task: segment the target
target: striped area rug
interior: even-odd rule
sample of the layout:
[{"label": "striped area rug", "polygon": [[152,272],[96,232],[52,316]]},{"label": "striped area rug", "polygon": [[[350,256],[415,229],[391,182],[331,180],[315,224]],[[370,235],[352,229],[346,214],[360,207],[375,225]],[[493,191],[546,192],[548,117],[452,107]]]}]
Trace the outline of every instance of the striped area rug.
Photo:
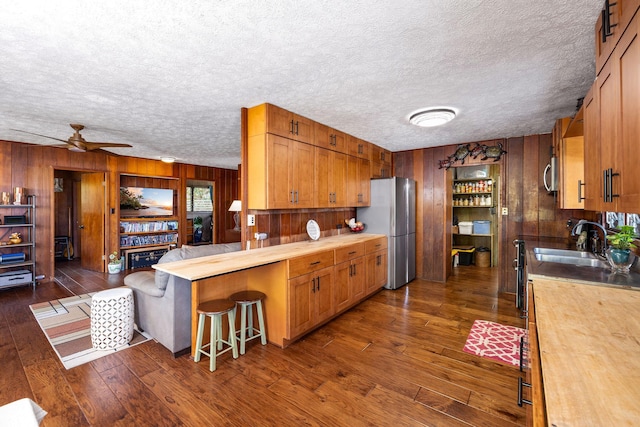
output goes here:
[{"label": "striped area rug", "polygon": [[42,330],[66,369],[69,369],[141,343],[147,341],[151,337],[134,329],[134,336],[130,343],[112,350],[97,350],[93,348],[90,335],[91,321],[91,298],[94,293],[89,293],[31,305],[30,308]]},{"label": "striped area rug", "polygon": [[525,329],[520,328],[484,320],[476,320],[473,324],[464,347],[462,351],[472,354],[515,366],[519,366],[520,360],[520,338],[526,333]]}]

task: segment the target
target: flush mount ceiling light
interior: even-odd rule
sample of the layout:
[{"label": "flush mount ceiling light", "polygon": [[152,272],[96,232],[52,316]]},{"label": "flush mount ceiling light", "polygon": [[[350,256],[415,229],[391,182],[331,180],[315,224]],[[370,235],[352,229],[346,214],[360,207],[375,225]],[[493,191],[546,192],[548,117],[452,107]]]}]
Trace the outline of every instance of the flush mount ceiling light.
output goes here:
[{"label": "flush mount ceiling light", "polygon": [[159,159],[163,162],[167,163],[171,163],[175,162],[176,158],[168,156],[159,157],[161,158]]},{"label": "flush mount ceiling light", "polygon": [[456,112],[450,108],[428,108],[416,111],[409,116],[409,122],[414,125],[422,127],[433,127],[442,125],[452,120],[456,117]]}]

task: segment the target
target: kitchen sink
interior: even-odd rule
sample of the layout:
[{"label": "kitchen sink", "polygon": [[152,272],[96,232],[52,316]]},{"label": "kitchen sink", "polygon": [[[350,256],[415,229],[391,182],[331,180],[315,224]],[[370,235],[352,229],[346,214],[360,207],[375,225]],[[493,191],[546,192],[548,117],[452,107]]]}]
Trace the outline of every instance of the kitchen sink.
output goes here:
[{"label": "kitchen sink", "polygon": [[536,254],[535,256],[537,260],[545,262],[550,262],[573,265],[580,266],[585,266],[603,268],[607,268],[610,266],[606,261],[595,258],[595,256],[586,258],[571,256],[554,255],[542,254]]},{"label": "kitchen sink", "polygon": [[582,251],[561,249],[545,248],[537,248],[539,247],[533,249],[535,256],[541,255],[556,256],[562,257],[577,258],[595,258],[594,254],[589,252]]},{"label": "kitchen sink", "polygon": [[593,253],[581,251],[546,248],[534,248],[535,257],[538,261],[558,263],[579,266],[585,266],[603,268],[608,268],[609,264],[605,261],[598,258]]}]

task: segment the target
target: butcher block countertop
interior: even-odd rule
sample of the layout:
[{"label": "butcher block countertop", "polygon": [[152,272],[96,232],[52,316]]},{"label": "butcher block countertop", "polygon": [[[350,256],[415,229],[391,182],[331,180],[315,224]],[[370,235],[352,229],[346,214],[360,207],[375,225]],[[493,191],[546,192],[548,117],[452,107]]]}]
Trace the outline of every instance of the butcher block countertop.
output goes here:
[{"label": "butcher block countertop", "polygon": [[625,426],[638,425],[640,415],[640,292],[628,289],[588,285],[566,281],[540,279],[534,281],[535,314],[538,336],[548,423],[554,426]]},{"label": "butcher block countertop", "polygon": [[321,238],[316,241],[311,240],[243,251],[234,252],[167,263],[152,265],[156,269],[192,281],[199,280],[223,274],[283,261],[300,256],[312,254],[316,252],[335,249],[349,244],[365,242],[369,240],[385,237],[386,235],[362,233],[351,233],[342,235]]}]

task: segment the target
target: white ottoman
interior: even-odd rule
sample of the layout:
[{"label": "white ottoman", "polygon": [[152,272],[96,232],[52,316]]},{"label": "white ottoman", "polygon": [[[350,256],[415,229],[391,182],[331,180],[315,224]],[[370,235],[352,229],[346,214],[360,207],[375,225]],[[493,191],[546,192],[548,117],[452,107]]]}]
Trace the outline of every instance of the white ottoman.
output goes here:
[{"label": "white ottoman", "polygon": [[131,289],[126,287],[121,287],[98,292],[92,296],[91,317],[91,336],[93,347],[100,350],[112,349],[129,343],[133,339],[134,319],[134,306],[133,293]]}]

